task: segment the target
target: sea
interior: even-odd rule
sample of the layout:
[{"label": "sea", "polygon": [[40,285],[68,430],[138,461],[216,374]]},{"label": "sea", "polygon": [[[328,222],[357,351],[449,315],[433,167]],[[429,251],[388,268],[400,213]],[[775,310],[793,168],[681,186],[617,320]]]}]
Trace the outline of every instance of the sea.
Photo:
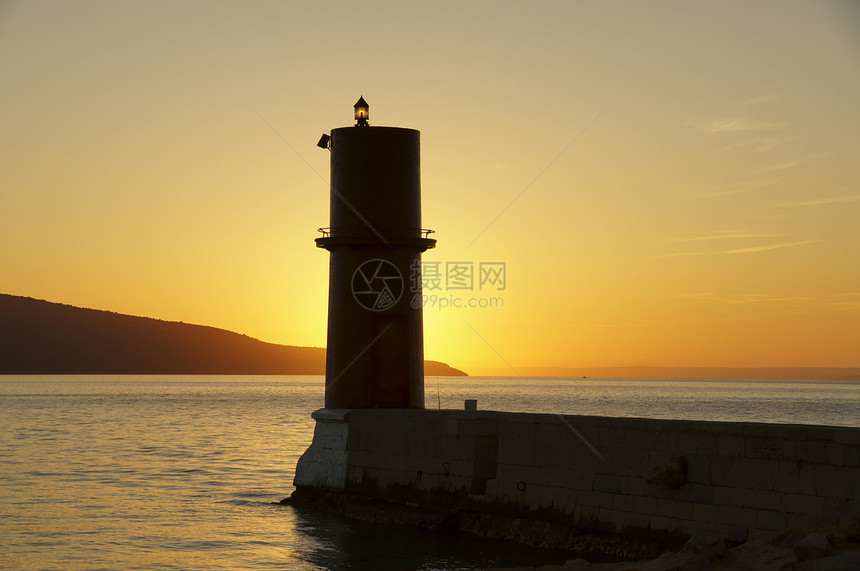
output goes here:
[{"label": "sea", "polygon": [[[295,570],[363,569],[372,570],[478,569],[563,563],[571,554],[527,548],[499,541],[356,521],[277,503],[291,494],[296,461],[313,439],[311,412],[323,406],[324,380],[322,376],[0,376],[0,570],[264,569]],[[852,426],[860,426],[860,382],[426,377],[426,408],[463,409],[464,399],[478,399],[478,409],[610,416]]]}]

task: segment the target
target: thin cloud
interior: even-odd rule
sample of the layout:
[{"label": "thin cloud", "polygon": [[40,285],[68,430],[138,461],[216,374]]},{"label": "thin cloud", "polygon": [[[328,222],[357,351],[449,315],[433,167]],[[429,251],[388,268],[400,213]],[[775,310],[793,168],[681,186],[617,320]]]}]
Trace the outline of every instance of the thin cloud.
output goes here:
[{"label": "thin cloud", "polygon": [[847,300],[845,301],[833,301],[828,304],[829,307],[835,308],[841,310],[860,310],[860,300],[854,301]]},{"label": "thin cloud", "polygon": [[766,152],[776,147],[787,144],[796,140],[796,137],[786,137],[782,138],[761,138],[754,140],[754,150],[761,153]]},{"label": "thin cloud", "polygon": [[715,198],[738,195],[758,191],[780,181],[778,177],[773,179],[734,183],[718,189],[710,190],[705,190],[695,193],[692,198]]},{"label": "thin cloud", "polygon": [[761,169],[761,172],[773,172],[785,170],[807,162],[821,158],[823,154],[810,154],[791,161],[770,165]]},{"label": "thin cloud", "polygon": [[688,124],[701,130],[707,133],[737,132],[766,130],[773,130],[782,126],[782,124],[776,123],[760,122],[748,117],[732,117],[730,118],[721,118],[706,122],[688,122]]},{"label": "thin cloud", "polygon": [[775,244],[759,246],[715,252],[719,254],[737,254],[762,252],[806,245],[818,242],[820,240],[808,240],[806,241],[796,242]]},{"label": "thin cloud", "polygon": [[739,103],[739,106],[751,106],[758,105],[775,102],[779,99],[779,97],[773,96],[762,96],[764,97],[751,98],[743,101]]},{"label": "thin cloud", "polygon": [[789,202],[783,203],[783,206],[815,206],[853,202],[860,201],[860,194],[856,194],[854,195],[846,195],[836,196],[800,201]]},{"label": "thin cloud", "polygon": [[826,298],[803,296],[776,296],[760,293],[726,293],[704,292],[689,292],[677,294],[675,298],[716,303],[733,306],[756,305],[770,304],[775,305],[790,305],[791,309],[796,310],[801,307],[810,310],[830,309],[835,310],[860,310],[860,293],[833,294]]},{"label": "thin cloud", "polygon": [[780,146],[783,146],[798,139],[795,137],[757,137],[747,141],[736,143],[722,148],[719,152],[729,152],[740,149],[745,151],[750,149],[757,153],[764,153]]},{"label": "thin cloud", "polygon": [[794,296],[771,296],[766,294],[754,293],[732,294],[723,294],[700,292],[702,293],[691,293],[681,294],[676,297],[684,299],[688,299],[717,302],[729,305],[743,305],[769,303],[796,303],[800,301],[809,301],[809,298]]},{"label": "thin cloud", "polygon": [[677,242],[684,242],[705,241],[729,239],[771,238],[784,236],[786,234],[771,234],[753,233],[744,231],[732,230],[726,230],[722,231],[718,231],[712,234],[701,236],[693,236],[674,238],[670,241]]},{"label": "thin cloud", "polygon": [[788,169],[796,166],[802,163],[802,160],[796,160],[783,163],[776,164],[770,165],[761,169],[762,172],[774,172]]},{"label": "thin cloud", "polygon": [[776,221],[780,221],[793,220],[799,218],[800,214],[796,213],[782,212],[770,214],[743,215],[739,216],[739,219],[751,220],[758,223],[763,222],[770,223]]},{"label": "thin cloud", "polygon": [[836,298],[831,300],[826,304],[830,307],[842,310],[860,310],[860,292],[849,292],[851,293],[836,294],[831,297]]},{"label": "thin cloud", "polygon": [[687,257],[702,256],[733,255],[752,253],[758,253],[807,245],[819,242],[821,241],[817,239],[803,241],[771,244],[725,250],[711,251],[687,252],[677,252],[656,257],[663,258]]}]

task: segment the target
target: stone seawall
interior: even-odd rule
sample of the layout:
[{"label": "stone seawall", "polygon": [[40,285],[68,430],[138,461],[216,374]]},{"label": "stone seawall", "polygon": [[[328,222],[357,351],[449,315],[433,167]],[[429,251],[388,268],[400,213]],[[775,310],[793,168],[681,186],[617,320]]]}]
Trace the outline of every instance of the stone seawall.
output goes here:
[{"label": "stone seawall", "polygon": [[[407,506],[449,510],[485,521],[504,518],[627,536],[686,536],[697,530],[709,530],[736,540],[764,539],[814,518],[829,518],[860,512],[860,428],[664,420],[479,411],[364,409],[344,410],[322,409],[312,413],[317,422],[313,442],[297,464],[295,482],[298,495],[309,492],[331,492],[349,497],[397,502]],[[496,531],[489,535],[511,535]]]}]

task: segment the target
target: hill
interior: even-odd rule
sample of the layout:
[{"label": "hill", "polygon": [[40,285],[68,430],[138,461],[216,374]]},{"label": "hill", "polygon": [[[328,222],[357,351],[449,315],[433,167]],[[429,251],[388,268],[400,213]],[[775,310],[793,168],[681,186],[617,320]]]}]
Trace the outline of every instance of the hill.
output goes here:
[{"label": "hill", "polygon": [[[112,312],[82,308],[23,297],[0,294],[0,374],[69,374],[82,373],[105,374],[325,374],[325,348],[289,346],[268,343],[240,334],[217,328],[125,315]],[[444,376],[467,375],[438,361],[425,361],[425,374]]]}]

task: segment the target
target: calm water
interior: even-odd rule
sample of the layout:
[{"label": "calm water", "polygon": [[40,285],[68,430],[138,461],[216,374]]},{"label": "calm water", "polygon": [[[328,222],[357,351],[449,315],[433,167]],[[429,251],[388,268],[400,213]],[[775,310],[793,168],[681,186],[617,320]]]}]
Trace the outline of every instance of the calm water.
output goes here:
[{"label": "calm water", "polygon": [[[312,437],[311,411],[322,406],[322,377],[0,376],[0,569],[472,569],[500,565],[528,565],[563,561],[566,555],[531,550],[502,543],[357,522],[293,509],[275,504],[292,491],[293,468]],[[482,409],[646,417],[803,423],[860,426],[860,382],[781,382],[442,378],[427,378],[427,408],[461,408],[464,398],[477,398]]]}]

